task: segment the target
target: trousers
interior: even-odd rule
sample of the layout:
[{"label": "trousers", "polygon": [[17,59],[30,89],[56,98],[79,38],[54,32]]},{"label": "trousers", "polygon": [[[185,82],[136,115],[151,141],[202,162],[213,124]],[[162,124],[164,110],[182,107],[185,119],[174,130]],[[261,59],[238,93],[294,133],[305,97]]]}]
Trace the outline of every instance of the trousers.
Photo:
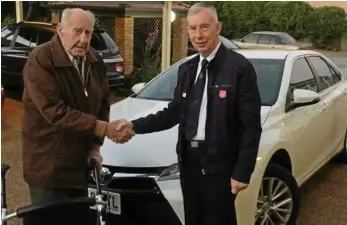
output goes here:
[{"label": "trousers", "polygon": [[230,174],[204,174],[201,161],[204,150],[200,147],[195,147],[195,148],[188,146],[185,150],[183,159],[180,168],[180,178],[185,214],[185,225],[237,225],[237,221],[235,209],[235,202],[236,196],[231,191]]},{"label": "trousers", "polygon": [[[88,205],[75,205],[71,204],[60,207],[54,207],[37,212],[23,218],[23,225],[85,225],[89,225],[91,221],[88,221],[89,209]],[[87,190],[73,189],[45,189],[37,187],[29,187],[31,202],[33,204],[55,200],[60,199],[82,197],[87,197]]]}]

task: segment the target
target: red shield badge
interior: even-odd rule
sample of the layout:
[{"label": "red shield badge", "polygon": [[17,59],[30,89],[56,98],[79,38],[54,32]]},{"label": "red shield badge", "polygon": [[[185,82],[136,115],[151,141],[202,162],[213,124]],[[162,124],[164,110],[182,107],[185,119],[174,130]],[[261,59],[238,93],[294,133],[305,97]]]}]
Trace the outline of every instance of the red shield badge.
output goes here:
[{"label": "red shield badge", "polygon": [[219,92],[219,96],[222,100],[223,99],[227,97],[227,93],[226,90],[220,90]]}]

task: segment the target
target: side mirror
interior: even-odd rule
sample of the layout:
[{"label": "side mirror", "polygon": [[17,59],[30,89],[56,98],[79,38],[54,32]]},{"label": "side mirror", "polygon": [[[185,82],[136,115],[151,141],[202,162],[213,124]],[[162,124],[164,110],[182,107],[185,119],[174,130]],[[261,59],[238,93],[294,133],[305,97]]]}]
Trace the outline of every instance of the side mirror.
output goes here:
[{"label": "side mirror", "polygon": [[293,94],[293,99],[294,101],[286,107],[286,111],[289,111],[299,107],[311,105],[318,103],[320,101],[320,97],[319,94],[313,91],[304,89],[294,89]]},{"label": "side mirror", "polygon": [[313,91],[302,89],[295,89],[293,93],[294,101],[295,104],[314,104],[320,101],[320,97],[319,94]]},{"label": "side mirror", "polygon": [[146,83],[144,82],[142,83],[138,83],[134,85],[131,89],[135,94],[137,94],[142,90]]}]

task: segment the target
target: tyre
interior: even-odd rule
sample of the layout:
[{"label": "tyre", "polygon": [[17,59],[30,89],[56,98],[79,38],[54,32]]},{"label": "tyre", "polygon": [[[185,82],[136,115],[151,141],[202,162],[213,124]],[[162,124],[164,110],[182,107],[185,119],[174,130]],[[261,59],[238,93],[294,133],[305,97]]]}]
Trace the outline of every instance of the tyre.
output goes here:
[{"label": "tyre", "polygon": [[338,161],[342,162],[347,163],[347,129],[346,131],[344,141],[343,147],[340,154],[337,157]]},{"label": "tyre", "polygon": [[256,219],[255,225],[268,224],[294,225],[298,216],[300,208],[300,199],[299,188],[297,183],[295,179],[289,171],[285,168],[277,164],[271,163],[267,167],[259,192],[257,204]]}]

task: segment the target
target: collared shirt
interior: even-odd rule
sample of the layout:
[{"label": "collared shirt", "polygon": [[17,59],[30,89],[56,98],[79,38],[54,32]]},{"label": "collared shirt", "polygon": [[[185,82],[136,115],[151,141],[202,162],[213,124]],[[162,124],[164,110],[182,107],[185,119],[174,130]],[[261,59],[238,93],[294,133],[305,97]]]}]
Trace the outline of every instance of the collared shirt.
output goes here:
[{"label": "collared shirt", "polygon": [[86,55],[83,56],[82,65],[81,71],[80,71],[77,58],[72,56],[72,55],[67,52],[65,53],[67,54],[69,58],[72,62],[74,66],[77,70],[79,73],[81,77],[81,80],[82,84],[84,87],[85,96],[89,97],[88,96],[88,93],[86,88],[85,85],[85,69],[86,59]]},{"label": "collared shirt", "polygon": [[[208,68],[207,66],[206,77],[205,87],[204,89],[202,101],[199,116],[199,122],[198,126],[197,135],[192,139],[195,140],[205,140],[205,127],[206,123],[207,107],[207,94],[208,74]],[[219,43],[217,46],[206,59],[207,59],[209,63],[215,56],[221,44],[221,42],[219,42]],[[202,68],[201,63],[204,58],[201,54],[200,57],[200,59],[197,71],[195,82],[196,82],[200,73],[201,69]]]},{"label": "collared shirt", "polygon": [[67,52],[66,52],[69,58],[73,64],[74,66],[80,74],[81,75],[81,79],[84,86],[85,76],[84,78],[85,74],[85,68],[86,58],[85,54],[83,57],[82,64],[82,71],[79,70],[78,61],[77,59]]}]

